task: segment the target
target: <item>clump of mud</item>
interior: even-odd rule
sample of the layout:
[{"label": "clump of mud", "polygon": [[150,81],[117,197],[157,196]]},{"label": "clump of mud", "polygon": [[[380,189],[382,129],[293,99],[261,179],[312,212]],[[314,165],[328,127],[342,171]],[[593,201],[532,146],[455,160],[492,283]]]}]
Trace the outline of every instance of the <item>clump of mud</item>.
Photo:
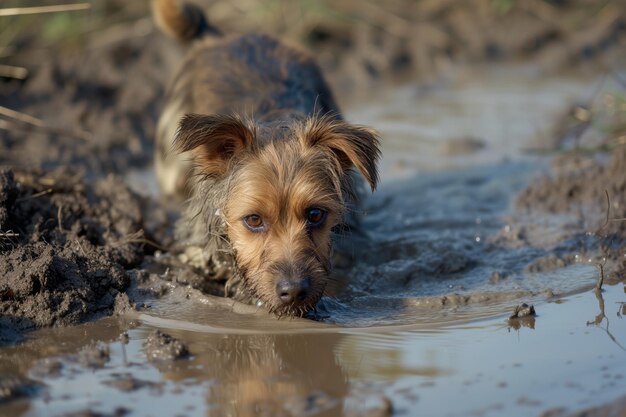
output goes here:
[{"label": "clump of mud", "polygon": [[143,221],[140,200],[118,177],[110,176],[89,184],[83,181],[81,172],[62,170],[46,173],[35,171],[6,171],[0,172],[0,319],[3,330],[0,334],[0,343],[12,340],[8,329],[23,330],[41,326],[70,325],[111,313],[116,302],[127,296],[123,292],[130,282],[127,270],[138,266],[144,257]]},{"label": "clump of mud", "polygon": [[190,353],[186,344],[168,334],[156,330],[151,334],[149,335],[144,344],[144,349],[148,360],[158,363],[166,363],[171,361],[188,357]]},{"label": "clump of mud", "polygon": [[[616,262],[618,272],[626,269],[624,254],[626,250],[626,168],[626,147],[622,146],[607,154],[599,153],[594,155],[566,154],[553,159],[551,172],[537,179],[519,194],[516,200],[516,207],[533,218],[533,214],[546,213],[568,216],[570,220],[563,241],[573,249],[581,252],[598,251],[600,257]],[[556,260],[563,265],[569,263],[575,258],[565,255]]]},{"label": "clump of mud", "polygon": [[[518,195],[516,203],[518,207],[528,209],[541,209],[554,213],[573,211],[582,208],[602,215],[607,209],[606,191],[609,195],[611,206],[611,215],[623,218],[626,214],[626,158],[626,147],[619,147],[607,157],[597,157],[581,155],[565,156],[555,158],[553,162],[553,174],[538,179]],[[604,216],[600,216],[599,221],[604,222]],[[626,230],[626,227],[619,227],[620,230]]]}]

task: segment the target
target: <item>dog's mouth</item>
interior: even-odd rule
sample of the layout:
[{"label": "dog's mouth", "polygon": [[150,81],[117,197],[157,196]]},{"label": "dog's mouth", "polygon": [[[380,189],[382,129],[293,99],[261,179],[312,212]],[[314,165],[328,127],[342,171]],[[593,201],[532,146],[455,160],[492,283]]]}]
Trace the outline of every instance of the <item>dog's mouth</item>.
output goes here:
[{"label": "dog's mouth", "polygon": [[305,300],[301,302],[295,302],[287,304],[282,304],[270,303],[266,304],[267,307],[270,313],[272,313],[280,317],[303,317],[313,309],[321,297],[321,293],[320,295],[314,299],[309,300]]},{"label": "dog's mouth", "polygon": [[[272,285],[255,285],[248,280],[244,280],[247,289],[254,298],[254,302],[257,306],[266,308],[269,312],[281,317],[302,317],[313,310],[323,295],[325,285],[324,284],[325,280],[305,278],[301,280],[286,281],[279,279],[274,279]],[[268,291],[268,287],[273,287],[271,291]]]}]

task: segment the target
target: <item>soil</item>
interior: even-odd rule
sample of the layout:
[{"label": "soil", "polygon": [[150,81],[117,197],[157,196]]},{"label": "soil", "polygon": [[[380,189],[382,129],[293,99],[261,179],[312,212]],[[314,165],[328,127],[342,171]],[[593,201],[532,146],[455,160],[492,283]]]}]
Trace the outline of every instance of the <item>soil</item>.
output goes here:
[{"label": "soil", "polygon": [[7,377],[0,377],[0,405],[1,403],[21,397],[27,397],[35,394],[39,388],[38,384],[32,382],[27,380],[16,377],[9,376]]},{"label": "soil", "polygon": [[156,330],[147,338],[144,344],[144,351],[149,361],[160,363],[167,362],[188,357],[190,355],[188,347],[182,342],[168,334]]},{"label": "soil", "polygon": [[547,412],[542,413],[540,417],[622,417],[626,408],[626,396],[618,399],[606,405],[586,409],[573,412],[569,412],[565,409],[560,408],[546,411]]},{"label": "soil", "polygon": [[[85,167],[87,174],[120,173],[150,165],[152,159],[154,130],[168,78],[184,51],[156,30],[150,19],[148,3],[111,2],[102,12],[102,27],[93,28],[94,23],[87,24],[90,31],[72,35],[80,46],[77,53],[68,40],[43,48],[37,43],[40,32],[32,33],[32,26],[47,24],[46,19],[25,25],[13,41],[16,47],[5,63],[25,68],[29,75],[24,79],[0,78],[0,106],[4,107],[0,119],[0,165],[51,169],[68,164]],[[371,85],[379,79],[397,79],[402,75],[434,81],[463,63],[520,59],[530,59],[543,69],[569,68],[574,63],[593,63],[595,58],[609,66],[619,54],[619,44],[626,30],[626,9],[618,3],[603,5],[602,13],[597,13],[592,1],[580,5],[552,4],[534,11],[537,5],[522,7],[508,2],[504,9],[486,7],[486,0],[473,0],[462,5],[448,1],[406,5],[401,2],[384,11],[376,6],[324,5],[328,14],[323,20],[314,10],[308,19],[294,26],[288,14],[277,13],[272,18],[282,21],[261,22],[242,15],[240,9],[204,3],[210,20],[227,34],[261,30],[302,43],[312,50],[339,97]],[[481,139],[462,138],[452,147],[443,146],[443,154],[459,152],[459,148],[475,151],[483,146]],[[78,28],[85,24],[84,14],[68,14],[69,22]],[[570,27],[560,24],[564,19],[583,23]],[[124,23],[113,25],[121,16],[126,17]],[[412,27],[409,23],[412,19],[420,23]],[[357,20],[362,24],[347,24]]]},{"label": "soil", "polygon": [[123,306],[129,304],[124,292],[130,281],[128,270],[139,266],[147,250],[143,221],[141,199],[127,187],[119,177],[109,176],[87,184],[78,170],[61,169],[49,172],[4,170],[0,174],[0,310],[2,324],[1,343],[13,342],[17,330],[27,330],[42,326],[55,326],[70,325],[113,313],[116,305]]},{"label": "soil", "polygon": [[[516,208],[528,219],[547,214],[566,215],[571,219],[560,247],[561,256],[552,255],[539,259],[527,267],[528,272],[534,272],[557,268],[573,263],[575,259],[568,247],[573,242],[579,242],[575,250],[588,246],[600,246],[597,263],[608,261],[612,263],[612,279],[619,279],[626,270],[626,262],[623,258],[624,244],[626,240],[626,185],[626,148],[621,146],[608,153],[602,152],[591,154],[569,153],[553,159],[550,172],[539,177],[520,193],[516,200]],[[521,238],[531,245],[534,244],[532,234],[527,234]]]},{"label": "soil", "polygon": [[39,66],[24,83],[16,81],[0,83],[0,105],[27,115],[27,117],[5,117],[0,132],[0,165],[49,169],[69,165],[83,167],[90,176],[114,172],[118,173],[148,165],[152,160],[152,139],[161,100],[172,63],[178,61],[168,56],[175,53],[174,46],[157,37],[151,37],[135,37],[103,47],[88,49],[81,54],[49,59]]},{"label": "soil", "polygon": [[522,304],[517,306],[516,306],[511,316],[509,316],[509,320],[520,318],[528,317],[537,315],[536,314],[536,313],[533,305],[529,305],[525,303]]},{"label": "soil", "polygon": [[[0,346],[16,344],[26,332],[40,327],[69,326],[144,306],[133,285],[147,283],[152,298],[167,292],[170,285],[193,287],[217,295],[222,288],[209,288],[202,278],[168,254],[151,258],[156,249],[164,251],[171,244],[171,216],[161,202],[140,196],[126,186],[122,176],[135,169],[145,169],[152,163],[154,130],[168,76],[179,59],[181,49],[158,34],[145,17],[123,26],[112,39],[103,33],[92,36],[78,55],[49,51],[43,60],[40,55],[17,54],[10,63],[27,67],[30,72],[26,80],[3,79],[0,83],[0,324]],[[543,68],[561,68],[613,50],[623,37],[626,13],[622,4],[611,3],[600,17],[586,25],[580,35],[549,20],[560,15],[558,3],[544,15],[516,7],[505,19],[477,20],[472,12],[476,1],[459,8],[446,1],[421,3],[406,11],[408,21],[414,13],[422,24],[409,28],[402,12],[362,8],[359,12],[372,23],[353,28],[324,24],[304,25],[300,38],[308,42],[339,93],[352,87],[404,72],[430,81],[458,62],[479,62],[533,56]],[[547,215],[564,216],[568,226],[551,248],[553,253],[530,261],[524,272],[531,274],[561,268],[577,261],[573,253],[589,251],[596,263],[608,258],[607,282],[620,280],[626,268],[623,252],[626,233],[626,199],[626,147],[592,154],[574,151],[554,158],[552,169],[525,188],[515,202],[521,219],[543,218]],[[422,276],[458,275],[479,266],[482,259],[434,245],[402,256],[416,260],[412,266]],[[521,289],[507,292],[438,295],[401,300],[407,307],[416,306],[439,311],[444,307],[460,308],[470,304],[520,300],[534,293]],[[188,345],[177,338],[157,331],[150,335],[143,346],[145,356],[159,366],[190,355]],[[492,242],[511,246],[536,247],[546,244],[536,222],[520,222]],[[334,408],[338,400],[323,391],[313,391],[287,404],[296,415]],[[27,378],[0,378],[0,402],[36,395],[40,386]],[[79,350],[74,360],[82,367],[97,370],[107,366],[111,356],[108,345],[92,343]],[[162,389],[163,384],[137,378],[130,374],[115,374],[107,384],[123,392]],[[472,154],[486,147],[481,138],[462,137],[438,149],[442,155]],[[389,398],[382,396],[371,398],[367,415],[388,416],[395,410]],[[407,280],[381,267],[369,275],[388,277],[387,289]],[[624,401],[573,415],[612,415],[612,408],[624,410]],[[60,372],[61,363],[52,361],[32,370],[53,377]],[[535,328],[533,316],[514,319],[511,328]],[[228,31],[240,23],[241,15],[230,22],[224,15],[214,23]],[[109,414],[86,411],[72,415],[125,415],[131,411],[122,407]],[[508,280],[508,270],[492,274],[494,284]],[[245,22],[235,29],[258,29]],[[148,265],[157,263],[160,272],[154,273]],[[485,32],[475,30],[475,24],[487,27]],[[577,15],[576,6],[566,12]],[[387,302],[396,305],[398,298]]]},{"label": "soil", "polygon": [[130,392],[146,388],[161,391],[163,390],[163,383],[157,383],[150,381],[142,380],[134,377],[129,373],[125,373],[121,374],[113,374],[111,380],[103,382],[107,385],[114,387],[121,391],[126,392]]}]

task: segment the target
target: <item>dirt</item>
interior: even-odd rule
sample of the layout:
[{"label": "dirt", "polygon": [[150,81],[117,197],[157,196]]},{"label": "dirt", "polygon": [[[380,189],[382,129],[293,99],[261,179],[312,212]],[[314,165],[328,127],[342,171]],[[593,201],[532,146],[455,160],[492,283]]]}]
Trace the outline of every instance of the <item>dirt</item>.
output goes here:
[{"label": "dirt", "polygon": [[[150,310],[150,299],[168,293],[172,287],[191,287],[219,296],[224,290],[210,285],[168,253],[172,218],[161,202],[142,197],[129,189],[119,175],[151,166],[154,130],[168,76],[178,61],[180,48],[156,33],[144,9],[145,15],[110,32],[91,34],[79,54],[56,54],[54,47],[44,55],[18,53],[8,63],[25,66],[30,71],[26,81],[3,79],[0,83],[0,106],[19,113],[2,111],[0,121],[0,346],[13,345],[35,328],[70,326],[142,307]],[[480,63],[532,57],[542,70],[595,62],[609,60],[624,37],[624,6],[616,2],[583,25],[581,32],[556,23],[563,13],[577,18],[578,8],[560,9],[560,2],[547,2],[539,11],[515,5],[501,16],[481,12],[478,19],[472,12],[479,0],[458,7],[451,1],[419,3],[407,10],[383,10],[373,3],[354,12],[362,24],[349,27],[321,22],[299,25],[297,36],[311,47],[339,93],[404,73],[428,82],[448,74],[458,63]],[[533,182],[519,194],[515,204],[517,222],[491,242],[512,247],[538,247],[550,253],[530,260],[523,273],[534,274],[560,269],[578,261],[578,252],[598,263],[608,258],[607,282],[617,282],[626,270],[623,256],[626,226],[626,199],[626,149],[622,145],[609,152],[569,152],[555,158],[550,171]],[[453,278],[484,265],[484,249],[451,246],[438,242],[431,245],[402,245],[402,249],[377,247],[371,257],[398,256],[413,263],[392,268],[374,265],[364,277],[387,277],[371,290],[369,282],[358,282],[353,292],[390,293],[423,277]],[[463,287],[450,280],[448,293],[407,298],[405,293],[386,299],[367,298],[347,304],[356,311],[395,310],[399,304],[440,316],[475,304],[510,303],[540,295],[548,300],[553,294],[548,290],[540,294],[522,288],[505,291],[462,293]],[[142,345],[145,357],[159,368],[179,359],[191,362],[198,346],[155,330]],[[295,415],[320,413],[338,407],[341,398],[310,385],[278,406],[274,403],[260,404],[270,416],[276,406]],[[91,341],[73,353],[72,360],[88,372],[105,372],[115,354],[112,345]],[[1,377],[0,403],[38,396],[42,386],[27,377]],[[120,372],[106,376],[104,384],[121,392],[162,391],[165,383],[139,378],[133,373]],[[363,395],[357,390],[358,409],[350,415],[390,416],[399,408],[384,394]],[[488,147],[482,137],[466,136],[438,146],[439,155],[465,156],[481,152]],[[284,360],[276,359],[282,348],[261,344],[258,357],[241,379],[254,375],[256,365],[270,368],[274,361],[282,365],[266,374],[285,372]],[[63,362],[45,359],[29,370],[31,378],[53,379],[64,373]],[[216,351],[207,363],[229,377],[233,369],[218,362],[224,346],[245,358],[250,350],[237,350],[240,343],[208,345]],[[259,28],[238,16],[216,15],[215,23],[229,32]],[[542,224],[529,220],[557,216],[564,225],[547,248]],[[611,416],[624,409],[623,399],[608,406],[571,415]],[[317,361],[300,373],[316,377],[320,356],[328,364],[339,366],[330,348],[327,353],[315,351]],[[319,314],[351,316],[335,304],[345,300],[328,298],[320,304]],[[51,339],[58,345],[80,339],[76,335],[54,339],[48,335],[28,346],[31,351],[42,351]],[[285,358],[300,357],[309,346],[309,341],[294,345],[285,342]],[[511,270],[503,267],[501,271],[485,274],[495,285],[513,280]],[[535,328],[534,316],[511,319],[509,329]],[[84,416],[127,415],[131,410],[119,407],[108,414],[91,410],[66,415]],[[144,283],[150,288],[144,301],[132,286]],[[569,139],[579,124],[562,129]],[[289,33],[290,29],[266,25],[279,34]],[[416,15],[420,24],[408,25]],[[329,372],[329,380],[343,381]],[[225,364],[233,365],[227,351]],[[553,415],[570,415],[561,409]],[[413,276],[403,275],[410,266]],[[608,222],[606,189],[609,196]]]},{"label": "dirt", "polygon": [[[68,40],[44,47],[37,44],[43,34],[31,31],[33,26],[51,24],[46,18],[26,23],[16,34],[12,51],[5,63],[25,68],[29,75],[24,79],[0,78],[0,105],[7,109],[0,118],[0,165],[51,168],[70,164],[85,167],[88,174],[119,173],[149,165],[152,161],[155,124],[168,78],[179,61],[183,50],[156,31],[150,19],[148,3],[135,4],[113,1],[97,16],[104,27],[87,24],[86,33],[75,32],[85,25],[85,14],[68,14],[68,36],[80,45],[78,49]],[[482,0],[473,0],[462,5],[448,1],[406,5],[402,1],[385,11],[373,4],[365,6],[326,4],[321,9],[329,14],[320,17],[319,10],[311,10],[304,22],[277,13],[268,18],[279,20],[263,22],[242,14],[240,8],[210,3],[204,4],[213,23],[228,33],[262,30],[306,45],[314,53],[339,97],[358,91],[382,79],[396,79],[402,75],[431,81],[448,76],[462,64],[530,59],[543,69],[569,68],[573,63],[594,64],[595,57],[611,66],[626,28],[626,10],[618,2],[598,7],[591,2],[578,5],[546,4],[523,7],[511,2],[501,8]],[[479,138],[460,138],[453,147],[443,146],[441,153],[475,152],[484,145]],[[560,22],[568,19],[578,23],[569,27]],[[420,23],[411,26],[411,18]]]},{"label": "dirt", "polygon": [[[547,214],[564,215],[569,218],[568,225],[563,231],[561,242],[556,245],[556,253],[537,260],[526,268],[530,272],[535,272],[559,268],[577,261],[572,252],[593,252],[594,247],[599,249],[595,256],[597,263],[611,262],[611,278],[618,279],[626,270],[626,262],[624,256],[626,237],[626,173],[626,147],[621,146],[610,152],[596,152],[592,154],[575,152],[562,155],[554,158],[549,172],[537,178],[517,196],[515,206],[527,219]],[[532,233],[523,233],[517,237],[528,244],[534,245]]]},{"label": "dirt", "polygon": [[169,362],[174,360],[187,358],[190,354],[189,349],[184,343],[168,334],[156,330],[151,334],[149,335],[144,344],[144,351],[149,361],[159,363]]},{"label": "dirt", "polygon": [[4,113],[0,133],[0,165],[50,169],[68,165],[84,167],[88,174],[104,175],[109,172],[121,172],[148,165],[152,160],[153,138],[157,115],[169,72],[174,60],[168,55],[175,54],[176,48],[159,37],[133,37],[101,47],[88,48],[79,55],[51,57],[38,64],[25,82],[13,81],[0,83],[0,105],[19,112],[25,116],[8,117]]},{"label": "dirt", "polygon": [[536,314],[535,310],[533,305],[529,305],[525,303],[523,303],[515,307],[514,312],[509,316],[509,320],[526,317],[535,316]]},{"label": "dirt", "polygon": [[108,345],[96,343],[91,343],[93,344],[88,345],[79,351],[78,356],[78,363],[82,366],[86,368],[97,369],[103,368],[107,363],[110,359],[110,351]]},{"label": "dirt", "polygon": [[37,170],[22,171],[5,170],[0,173],[0,311],[2,323],[2,343],[13,342],[18,330],[27,330],[42,326],[59,326],[75,324],[113,313],[116,305],[121,307],[129,303],[124,291],[131,282],[127,271],[140,265],[147,250],[144,230],[141,199],[127,187],[119,177],[109,176],[90,183],[85,182],[80,171],[61,169],[45,173]]},{"label": "dirt", "polygon": [[[130,306],[124,291],[129,286],[129,271],[141,264],[146,247],[141,230],[151,229],[154,236],[146,236],[166,247],[170,241],[167,215],[157,206],[158,215],[141,216],[147,205],[112,177],[103,179],[107,172],[122,174],[148,166],[152,162],[154,128],[168,76],[179,60],[181,49],[155,31],[145,6],[132,9],[132,20],[116,27],[115,33],[104,30],[86,36],[79,53],[68,53],[59,46],[28,54],[29,36],[15,40],[22,49],[8,60],[13,64],[26,66],[30,75],[24,80],[4,79],[0,86],[0,104],[11,111],[0,116],[0,166],[13,168],[20,178],[14,179],[4,173],[0,198],[0,235],[3,280],[0,296],[4,322],[11,323],[0,330],[0,341],[16,340],[20,330],[43,326],[72,324],[111,313],[117,306]],[[312,49],[334,84],[342,84],[346,77],[376,79],[412,68],[426,78],[454,62],[493,60],[531,55],[543,63],[557,46],[568,45],[552,59],[557,67],[614,50],[623,31],[625,11],[615,4],[583,25],[591,35],[586,42],[572,36],[572,31],[556,24],[559,6],[544,10],[540,19],[534,10],[514,6],[506,10],[493,10],[473,21],[472,8],[483,3],[476,0],[474,6],[456,6],[445,1],[438,5],[410,7],[399,14],[406,17],[394,20],[395,12],[376,14],[377,6],[341,12],[357,14],[366,24],[350,26],[309,22],[293,33],[278,24],[271,30],[283,37],[297,37]],[[585,218],[600,219],[605,187],[610,193],[614,217],[626,217],[623,175],[624,151],[616,152],[609,163],[584,157],[569,171],[573,158],[557,159],[558,173],[535,183],[520,195],[517,205],[520,210],[557,212],[576,211],[582,202],[593,209]],[[424,274],[454,274],[474,267],[477,261],[462,254],[449,254],[443,263],[439,250],[430,260],[424,251],[417,265]],[[171,267],[181,272],[164,277],[218,295],[222,288],[207,288],[205,280],[173,261]],[[613,222],[602,230],[602,241],[610,256],[616,259],[626,222]],[[214,14],[213,5],[206,5],[214,23],[228,32],[256,30],[251,21],[231,20],[227,12]],[[485,146],[481,138],[463,137],[441,147],[443,154],[477,152]],[[565,253],[538,260],[527,268],[530,273],[566,266],[572,259]],[[500,35],[513,27],[524,28],[525,35],[518,40]],[[410,30],[402,21],[417,13],[423,23]],[[481,36],[465,36],[479,20],[487,28]],[[111,12],[124,12],[124,4],[111,4]],[[560,11],[575,16],[579,13],[574,6]],[[72,166],[73,173],[52,170]],[[389,33],[380,30],[381,26],[395,28]],[[442,33],[435,27],[446,27],[451,30]],[[43,171],[25,174],[34,167]],[[521,244],[533,244],[525,237]]]},{"label": "dirt", "polygon": [[626,409],[626,395],[606,405],[584,409],[574,412],[569,412],[564,408],[559,408],[543,412],[540,417],[623,417]]},{"label": "dirt", "polygon": [[80,411],[75,413],[69,413],[63,414],[63,417],[123,417],[127,415],[131,414],[131,410],[127,408],[120,407],[115,410],[111,413],[102,413],[89,410]]},{"label": "dirt", "polygon": [[113,377],[111,380],[105,381],[103,383],[124,392],[130,392],[145,388],[162,392],[163,388],[163,384],[145,380],[138,379],[129,373],[124,373],[120,374],[116,373],[111,375]]},{"label": "dirt", "polygon": [[21,378],[10,376],[2,377],[0,377],[0,404],[20,397],[27,397],[35,394],[41,386],[31,381]]}]

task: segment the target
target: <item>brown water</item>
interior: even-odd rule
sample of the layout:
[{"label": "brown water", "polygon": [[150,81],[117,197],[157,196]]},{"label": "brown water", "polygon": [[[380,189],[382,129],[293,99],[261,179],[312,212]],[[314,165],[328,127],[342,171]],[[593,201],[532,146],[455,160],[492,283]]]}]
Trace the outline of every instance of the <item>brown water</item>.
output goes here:
[{"label": "brown water", "polygon": [[[624,284],[606,286],[602,294],[592,292],[598,270],[580,253],[577,263],[566,268],[524,272],[526,264],[550,254],[550,242],[558,241],[565,218],[549,218],[544,245],[529,248],[503,244],[514,225],[507,219],[513,197],[548,161],[524,152],[571,103],[596,93],[598,84],[587,79],[563,77],[538,79],[518,71],[498,71],[423,92],[411,86],[387,90],[365,101],[348,105],[347,119],[379,128],[384,136],[383,187],[370,201],[365,225],[372,243],[354,248],[361,258],[357,266],[343,271],[349,284],[335,295],[321,300],[316,320],[274,318],[261,309],[203,295],[183,287],[170,287],[163,298],[147,301],[149,307],[136,313],[66,329],[46,329],[31,333],[24,343],[0,350],[1,383],[23,393],[25,397],[0,405],[0,416],[52,416],[87,410],[109,414],[125,409],[133,416],[258,415],[281,416],[389,415],[391,407],[394,415],[463,416],[533,416],[558,406],[573,410],[608,402],[626,393],[626,333]],[[148,361],[142,344],[155,327],[188,344],[191,358],[154,363]],[[505,321],[515,304],[534,302],[538,315],[535,319],[512,324]],[[134,173],[129,180],[145,191],[153,184],[147,173]],[[573,253],[581,242],[572,242]]]},{"label": "brown water", "polygon": [[[487,415],[527,416],[555,407],[580,408],[605,402],[624,394],[626,327],[622,314],[626,298],[623,285],[607,287],[600,300],[590,291],[537,305],[538,317],[517,330],[508,325],[504,315],[463,323],[436,325],[416,317],[417,325],[360,329],[335,327],[320,328],[302,320],[278,321],[255,315],[256,320],[272,322],[272,329],[259,330],[247,316],[245,326],[223,327],[216,313],[213,322],[195,326],[185,322],[141,316],[138,321],[131,323],[110,319],[76,328],[39,331],[20,347],[5,349],[2,360],[4,367],[8,358],[19,360],[30,377],[45,385],[34,399],[16,401],[3,408],[3,415],[58,415],[71,410],[89,409],[108,414],[120,407],[132,410],[131,415],[255,415],[254,409],[286,410],[295,415],[338,415],[377,407],[389,398],[398,414],[440,416]],[[164,329],[189,345],[192,358],[161,365],[148,364],[141,345],[152,327]],[[75,357],[64,353],[78,351],[92,339],[102,340],[110,349],[110,359],[99,370],[86,367]],[[135,326],[128,331],[128,344],[116,340],[120,331],[128,325]],[[591,324],[603,307],[606,316],[600,325]],[[115,386],[110,383],[121,379],[132,382]],[[46,370],[52,367],[59,370],[51,375]],[[52,357],[41,362],[40,356]]]}]

